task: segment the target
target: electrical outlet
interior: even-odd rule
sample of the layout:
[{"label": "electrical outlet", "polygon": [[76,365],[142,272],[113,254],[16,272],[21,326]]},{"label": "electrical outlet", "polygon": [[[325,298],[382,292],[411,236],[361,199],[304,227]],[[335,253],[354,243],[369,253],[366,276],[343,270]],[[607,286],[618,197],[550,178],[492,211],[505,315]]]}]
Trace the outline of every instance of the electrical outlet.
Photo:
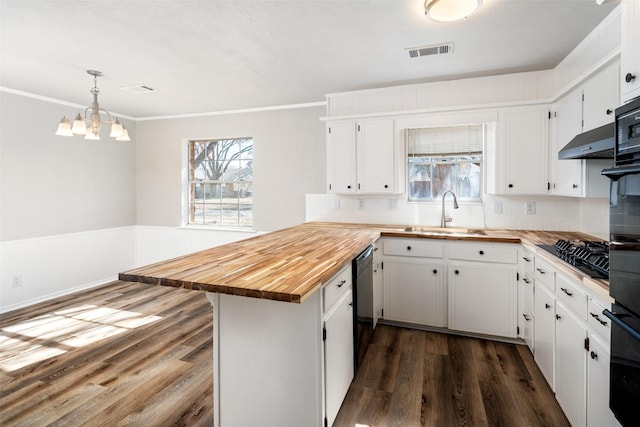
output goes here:
[{"label": "electrical outlet", "polygon": [[391,210],[397,210],[398,208],[398,200],[396,199],[388,199],[388,208]]},{"label": "electrical outlet", "polygon": [[22,284],[22,279],[21,274],[15,274],[14,276],[13,274],[11,281],[12,287],[20,287]]},{"label": "electrical outlet", "polygon": [[365,207],[365,200],[363,199],[358,199],[358,208],[359,210],[363,210]]},{"label": "electrical outlet", "polygon": [[498,215],[503,213],[503,205],[502,201],[497,200],[493,202],[493,214],[498,214]]},{"label": "electrical outlet", "polygon": [[525,204],[525,214],[528,215],[532,215],[536,213],[535,201],[526,201]]}]

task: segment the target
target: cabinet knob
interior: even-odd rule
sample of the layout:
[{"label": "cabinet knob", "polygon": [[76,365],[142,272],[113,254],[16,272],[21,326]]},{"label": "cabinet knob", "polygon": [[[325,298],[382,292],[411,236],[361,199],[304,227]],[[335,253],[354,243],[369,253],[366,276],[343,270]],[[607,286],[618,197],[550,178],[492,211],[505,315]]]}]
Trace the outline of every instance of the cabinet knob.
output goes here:
[{"label": "cabinet knob", "polygon": [[385,183],[384,188],[387,189],[388,187],[387,183],[386,185]]},{"label": "cabinet knob", "polygon": [[540,274],[544,275],[545,273],[545,271],[540,268],[536,268],[536,269]]},{"label": "cabinet knob", "polygon": [[590,352],[590,356],[593,360],[597,360],[598,356],[599,355],[593,351]]},{"label": "cabinet knob", "polygon": [[458,275],[459,275],[459,270],[455,270],[455,274]]},{"label": "cabinet knob", "polygon": [[433,270],[433,274],[437,274],[438,271],[435,269]]},{"label": "cabinet knob", "polygon": [[545,309],[549,309],[552,307],[548,304],[545,304]]},{"label": "cabinet knob", "polygon": [[526,321],[530,321],[530,317],[526,314],[523,313],[523,316]]},{"label": "cabinet knob", "polygon": [[628,83],[635,79],[635,75],[631,74],[632,73],[627,73],[625,77],[625,81]]},{"label": "cabinet knob", "polygon": [[560,315],[556,314],[555,318],[558,320],[561,320],[562,317]]},{"label": "cabinet knob", "polygon": [[515,186],[512,184],[508,184],[508,188],[512,188]]},{"label": "cabinet knob", "polygon": [[578,185],[577,184],[573,184],[572,187],[574,189],[578,188]]},{"label": "cabinet knob", "polygon": [[343,280],[339,282],[337,286],[339,288],[341,288],[346,282],[346,280]]},{"label": "cabinet knob", "polygon": [[523,280],[526,284],[530,284],[530,282],[527,278],[523,278]]},{"label": "cabinet knob", "polygon": [[607,115],[610,115],[614,112],[610,109],[607,109],[606,112]]},{"label": "cabinet knob", "polygon": [[411,246],[407,246],[406,248],[409,252],[412,248]]},{"label": "cabinet knob", "polygon": [[524,257],[523,256],[523,260],[526,262],[531,262],[530,258]]},{"label": "cabinet knob", "polygon": [[484,251],[482,250],[480,250],[479,253],[480,255],[484,255]]}]

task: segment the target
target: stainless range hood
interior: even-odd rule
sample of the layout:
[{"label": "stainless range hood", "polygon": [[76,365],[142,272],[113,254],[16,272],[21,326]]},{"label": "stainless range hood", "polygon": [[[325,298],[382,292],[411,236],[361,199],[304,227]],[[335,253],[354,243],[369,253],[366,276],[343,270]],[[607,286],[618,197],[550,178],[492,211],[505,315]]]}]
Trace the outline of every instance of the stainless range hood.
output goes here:
[{"label": "stainless range hood", "polygon": [[612,159],[615,140],[614,123],[610,123],[578,135],[574,138],[564,147],[558,153],[558,159]]}]

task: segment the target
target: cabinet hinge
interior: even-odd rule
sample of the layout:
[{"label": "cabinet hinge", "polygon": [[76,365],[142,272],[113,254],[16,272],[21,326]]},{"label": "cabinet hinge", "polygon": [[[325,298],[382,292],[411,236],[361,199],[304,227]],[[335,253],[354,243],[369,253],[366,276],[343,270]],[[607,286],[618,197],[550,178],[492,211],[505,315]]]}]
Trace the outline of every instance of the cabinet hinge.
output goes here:
[{"label": "cabinet hinge", "polygon": [[384,269],[384,264],[382,260],[381,265],[381,269]]},{"label": "cabinet hinge", "polygon": [[326,416],[324,419],[324,427],[328,427],[328,420]]},{"label": "cabinet hinge", "polygon": [[519,326],[516,328],[517,332],[517,336],[521,335],[520,334],[520,330]]},{"label": "cabinet hinge", "polygon": [[359,182],[358,184],[358,190],[362,189],[361,188],[361,186]]},{"label": "cabinet hinge", "polygon": [[357,125],[357,131],[360,132],[360,125]]},{"label": "cabinet hinge", "polygon": [[584,341],[584,347],[586,351],[589,351],[590,347],[589,337],[586,337]]},{"label": "cabinet hinge", "polygon": [[332,186],[330,183],[329,185],[329,190],[333,189],[332,188]]},{"label": "cabinet hinge", "polygon": [[516,281],[519,281],[520,280],[520,276],[518,271],[516,274]]},{"label": "cabinet hinge", "polygon": [[326,332],[326,328],[323,327],[323,341],[326,341],[327,334]]},{"label": "cabinet hinge", "polygon": [[381,317],[385,318],[384,317],[384,309],[381,309]]},{"label": "cabinet hinge", "polygon": [[551,111],[548,111],[548,119],[550,120],[552,116],[551,115]]},{"label": "cabinet hinge", "polygon": [[548,192],[551,188],[551,185],[549,181],[547,184],[547,186]]},{"label": "cabinet hinge", "polygon": [[329,126],[328,131],[328,133],[331,134],[331,129]]},{"label": "cabinet hinge", "polygon": [[584,96],[584,92],[582,95],[582,101],[584,101],[585,97]]}]

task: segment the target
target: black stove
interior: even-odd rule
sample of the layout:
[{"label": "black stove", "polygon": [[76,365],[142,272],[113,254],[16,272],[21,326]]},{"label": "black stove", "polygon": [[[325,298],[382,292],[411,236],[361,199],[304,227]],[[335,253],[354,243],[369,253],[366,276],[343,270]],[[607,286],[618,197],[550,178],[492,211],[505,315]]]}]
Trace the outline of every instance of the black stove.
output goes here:
[{"label": "black stove", "polygon": [[592,278],[609,279],[609,250],[608,243],[604,242],[590,241],[580,241],[558,240],[554,245],[537,245],[543,249],[575,267]]}]

